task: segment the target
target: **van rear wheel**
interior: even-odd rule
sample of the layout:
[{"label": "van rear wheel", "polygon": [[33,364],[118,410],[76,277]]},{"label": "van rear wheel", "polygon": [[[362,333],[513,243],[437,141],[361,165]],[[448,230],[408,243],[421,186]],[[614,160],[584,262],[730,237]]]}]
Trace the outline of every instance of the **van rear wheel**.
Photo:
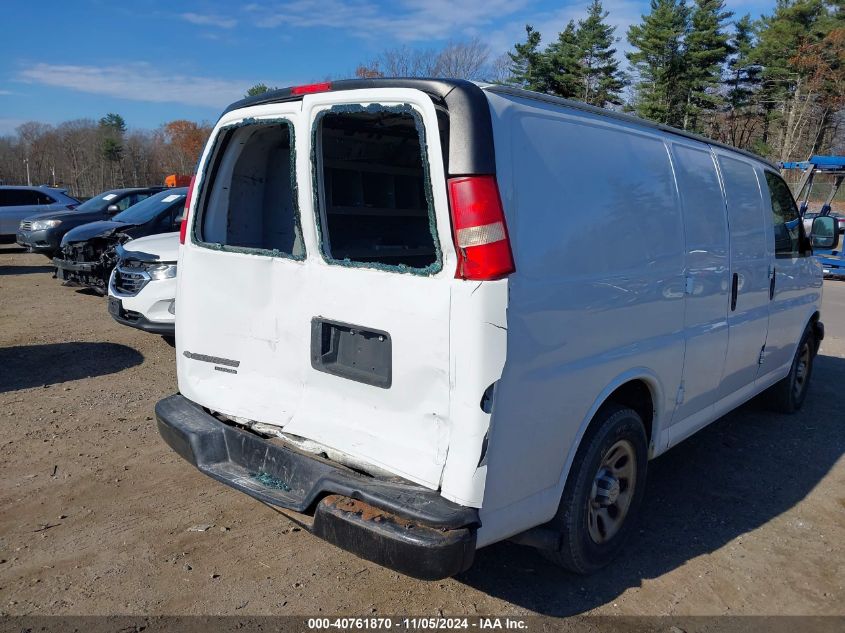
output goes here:
[{"label": "van rear wheel", "polygon": [[612,404],[600,408],[577,453],[565,486],[558,512],[548,526],[560,534],[560,547],[557,551],[544,550],[543,554],[555,564],[579,574],[589,574],[608,564],[619,554],[634,526],[644,492],[647,464],[647,440],[644,425],[639,415],[632,409]]},{"label": "van rear wheel", "polygon": [[784,413],[793,413],[801,409],[806,398],[812,371],[816,348],[812,330],[809,325],[804,332],[798,346],[788,375],[770,388],[771,401],[775,410]]}]

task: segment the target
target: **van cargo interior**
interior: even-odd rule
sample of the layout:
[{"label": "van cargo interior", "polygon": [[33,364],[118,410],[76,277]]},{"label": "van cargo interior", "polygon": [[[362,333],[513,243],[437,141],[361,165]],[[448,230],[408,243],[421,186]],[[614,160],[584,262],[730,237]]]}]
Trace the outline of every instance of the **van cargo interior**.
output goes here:
[{"label": "van cargo interior", "polygon": [[[276,121],[242,126],[228,132],[225,140],[218,149],[218,162],[207,207],[202,224],[202,238],[205,242],[222,244],[227,246],[266,250],[284,253],[298,258],[303,256],[304,252],[298,224],[291,166],[291,136],[289,124]],[[226,147],[233,147],[234,151],[223,152]]]},{"label": "van cargo interior", "polygon": [[438,261],[433,213],[427,194],[428,184],[425,179],[424,159],[416,120],[411,114],[386,111],[377,112],[325,113],[319,121],[319,139],[322,163],[322,176],[320,193],[323,249],[331,259],[425,269]]}]

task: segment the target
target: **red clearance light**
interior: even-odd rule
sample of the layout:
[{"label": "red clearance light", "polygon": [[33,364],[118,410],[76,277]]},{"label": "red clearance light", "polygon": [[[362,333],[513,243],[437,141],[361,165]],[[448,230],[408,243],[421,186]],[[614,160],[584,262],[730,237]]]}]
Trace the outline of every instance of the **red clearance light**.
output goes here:
[{"label": "red clearance light", "polygon": [[329,91],[331,88],[331,82],[324,82],[320,83],[317,83],[299,86],[295,86],[290,89],[292,95],[301,95]]},{"label": "red clearance light", "polygon": [[454,232],[453,236],[458,257],[456,277],[471,280],[492,280],[504,277],[514,272],[515,268],[505,218],[497,184],[493,175],[450,178],[448,184]]},{"label": "red clearance light", "polygon": [[185,202],[183,216],[180,227],[180,233],[179,238],[180,244],[184,244],[185,242],[189,218],[188,216],[194,191],[196,176],[192,174]]}]

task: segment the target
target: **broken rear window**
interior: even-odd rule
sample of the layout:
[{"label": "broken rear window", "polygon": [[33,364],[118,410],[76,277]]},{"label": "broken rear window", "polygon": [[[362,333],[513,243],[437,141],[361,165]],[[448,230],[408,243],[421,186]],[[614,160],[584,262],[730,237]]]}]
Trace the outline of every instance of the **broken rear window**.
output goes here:
[{"label": "broken rear window", "polygon": [[211,175],[210,189],[205,197],[204,211],[199,221],[198,238],[207,245],[220,245],[226,250],[247,250],[264,252],[271,255],[303,259],[305,254],[298,214],[294,171],[293,128],[287,120],[269,120],[265,121],[246,121],[223,132],[217,144]]},{"label": "broken rear window", "polygon": [[440,255],[430,191],[423,122],[410,106],[387,107],[383,106],[337,106],[319,114],[315,124],[315,143],[317,166],[317,190],[322,250],[328,261],[336,263],[431,273],[440,269]]}]

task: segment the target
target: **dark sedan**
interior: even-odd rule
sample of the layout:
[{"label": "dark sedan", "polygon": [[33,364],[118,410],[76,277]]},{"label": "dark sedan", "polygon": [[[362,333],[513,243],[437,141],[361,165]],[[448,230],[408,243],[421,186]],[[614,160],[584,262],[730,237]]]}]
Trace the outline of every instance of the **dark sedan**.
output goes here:
[{"label": "dark sedan", "polygon": [[158,193],[114,216],[111,220],[88,223],[69,231],[62,240],[60,254],[52,260],[57,267],[56,278],[73,284],[87,286],[105,294],[110,274],[116,262],[116,246],[135,238],[178,230],[181,222],[187,192],[187,188],[173,188]]},{"label": "dark sedan", "polygon": [[162,186],[153,187],[117,189],[104,192],[83,203],[73,210],[58,212],[42,213],[28,217],[21,221],[16,237],[17,243],[32,252],[41,253],[51,258],[58,253],[63,236],[70,230],[78,226],[95,221],[108,219],[163,189]]}]

